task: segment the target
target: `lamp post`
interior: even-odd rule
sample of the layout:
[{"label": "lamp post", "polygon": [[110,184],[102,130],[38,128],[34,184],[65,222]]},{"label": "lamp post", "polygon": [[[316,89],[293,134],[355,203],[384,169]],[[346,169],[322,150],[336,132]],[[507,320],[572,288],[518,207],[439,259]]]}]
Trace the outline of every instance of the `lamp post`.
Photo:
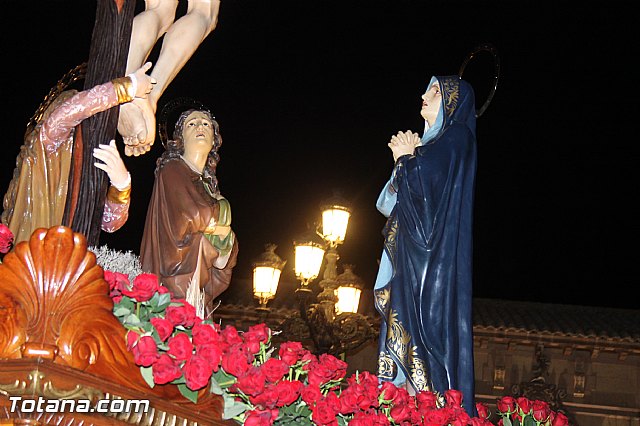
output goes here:
[{"label": "lamp post", "polygon": [[[288,318],[278,326],[284,336],[301,340],[312,339],[316,354],[328,353],[339,356],[362,345],[376,336],[376,332],[365,316],[357,312],[362,288],[362,280],[354,274],[352,265],[344,265],[344,272],[338,276],[337,263],[340,257],[336,248],[344,242],[351,212],[339,198],[335,197],[322,207],[322,224],[313,232],[308,232],[294,240],[295,259],[294,272],[301,285],[295,290],[300,316]],[[265,251],[254,264],[254,296],[259,300],[260,306],[258,310],[264,316],[268,313],[267,302],[275,296],[281,271],[285,263],[274,253],[276,245],[266,244]],[[316,296],[310,285],[319,275],[323,260],[326,261],[322,278],[318,284],[321,289]]]},{"label": "lamp post", "polygon": [[276,245],[270,243],[265,245],[265,250],[254,263],[253,268],[253,289],[254,297],[258,299],[260,305],[257,309],[261,314],[265,315],[270,311],[267,307],[267,302],[275,297],[281,273],[286,263],[275,253]]},{"label": "lamp post", "polygon": [[[297,277],[302,282],[297,290],[300,314],[308,331],[306,335],[312,339],[317,353],[329,353],[335,355],[341,355],[364,344],[377,334],[365,316],[357,312],[362,285],[361,280],[354,274],[352,265],[345,265],[345,272],[338,276],[337,263],[340,257],[336,248],[345,241],[351,211],[339,197],[335,197],[322,207],[322,224],[315,233],[323,239],[325,266],[321,281],[319,283],[320,290],[314,301],[309,286],[310,279],[306,281],[297,273]],[[296,335],[300,328],[294,325],[294,320],[283,323],[283,328]],[[297,253],[300,248],[310,246],[311,242],[298,240],[294,244]],[[351,291],[350,309],[335,309],[342,306],[348,302],[344,299],[348,291]],[[298,261],[302,266],[312,262],[296,255],[296,271],[298,271]],[[312,272],[315,279],[319,274],[320,264],[316,259],[317,268]],[[341,299],[341,294],[346,294]]]}]

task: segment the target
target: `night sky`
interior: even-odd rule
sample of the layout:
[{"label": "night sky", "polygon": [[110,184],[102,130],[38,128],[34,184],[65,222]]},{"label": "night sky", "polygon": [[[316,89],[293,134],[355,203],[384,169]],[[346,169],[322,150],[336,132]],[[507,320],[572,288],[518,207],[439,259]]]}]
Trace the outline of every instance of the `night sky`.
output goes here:
[{"label": "night sky", "polygon": [[[372,288],[382,247],[384,218],[375,208],[376,197],[392,171],[392,155],[386,144],[398,130],[423,131],[419,99],[431,76],[456,74],[466,55],[482,43],[493,43],[500,55],[501,73],[495,98],[477,124],[478,157],[474,233],[474,296],[479,297],[639,309],[638,299],[630,296],[638,282],[638,160],[638,69],[637,14],[631,12],[631,2],[608,2],[606,7],[579,2],[540,1],[314,0],[223,0],[218,25],[163,95],[159,104],[183,95],[208,104],[220,124],[223,142],[218,173],[222,193],[230,200],[240,252],[234,278],[250,279],[252,263],[269,241],[278,244],[277,254],[289,261],[282,280],[293,281],[293,238],[319,219],[319,205],[337,190],[351,203],[353,215],[345,244],[339,247],[341,262],[354,264],[366,287]],[[10,180],[27,121],[51,87],[67,71],[87,59],[96,1],[33,1],[3,0],[0,27],[2,121],[4,136],[0,185],[3,195]],[[138,253],[156,159],[163,150],[159,142],[143,157],[125,159],[133,180],[133,198],[129,222],[114,235],[102,234],[101,243],[115,249]],[[480,105],[486,98],[492,77],[492,61],[481,55],[468,69]]]}]

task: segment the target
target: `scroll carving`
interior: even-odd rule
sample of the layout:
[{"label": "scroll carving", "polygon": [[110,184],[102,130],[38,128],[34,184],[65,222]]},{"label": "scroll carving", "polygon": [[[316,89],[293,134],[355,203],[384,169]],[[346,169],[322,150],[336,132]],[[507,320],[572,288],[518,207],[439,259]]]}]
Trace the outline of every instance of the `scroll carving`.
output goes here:
[{"label": "scroll carving", "polygon": [[[87,249],[86,237],[63,226],[37,229],[29,240],[17,244],[13,251],[7,254],[0,265],[0,359],[50,359],[55,363],[88,373],[149,395],[153,394],[178,403],[192,404],[179,394],[176,386],[157,386],[151,390],[147,385],[126,346],[125,337],[126,330],[112,313],[113,303],[109,296],[109,286],[103,277],[103,270],[96,262],[95,255]],[[208,393],[205,388],[199,395],[199,406],[210,404],[216,397]]]}]

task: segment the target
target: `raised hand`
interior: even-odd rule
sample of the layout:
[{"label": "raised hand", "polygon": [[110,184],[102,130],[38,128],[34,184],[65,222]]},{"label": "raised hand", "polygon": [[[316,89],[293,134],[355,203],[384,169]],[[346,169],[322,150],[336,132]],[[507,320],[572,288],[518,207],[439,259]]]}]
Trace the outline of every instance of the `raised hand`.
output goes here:
[{"label": "raised hand", "polygon": [[115,140],[111,140],[109,144],[100,144],[99,147],[94,149],[93,154],[94,158],[103,161],[94,163],[94,166],[106,172],[110,180],[111,184],[120,190],[123,190],[130,186],[131,180],[130,175],[120,156],[116,145]]},{"label": "raised hand", "polygon": [[388,145],[392,152],[393,156],[394,162],[400,157],[407,154],[413,155],[416,146],[418,146],[420,142],[420,138],[418,134],[409,130],[405,132],[400,131],[397,135],[392,136],[390,141]]}]

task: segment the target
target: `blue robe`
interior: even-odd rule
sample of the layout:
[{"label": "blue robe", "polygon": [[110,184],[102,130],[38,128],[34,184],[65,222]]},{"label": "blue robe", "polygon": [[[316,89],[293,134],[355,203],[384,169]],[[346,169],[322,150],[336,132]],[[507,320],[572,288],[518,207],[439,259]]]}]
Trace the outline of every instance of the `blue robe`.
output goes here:
[{"label": "blue robe", "polygon": [[430,390],[443,394],[448,388],[463,392],[463,405],[471,416],[475,414],[472,320],[472,218],[476,166],[475,101],[471,85],[455,76],[437,78],[442,92],[442,106],[439,119],[412,155],[401,156],[396,163],[392,177],[378,200],[378,208],[389,217],[383,231],[385,237],[384,250],[375,290],[375,305],[382,317],[379,345],[379,379],[400,382],[407,380],[417,391]]}]

